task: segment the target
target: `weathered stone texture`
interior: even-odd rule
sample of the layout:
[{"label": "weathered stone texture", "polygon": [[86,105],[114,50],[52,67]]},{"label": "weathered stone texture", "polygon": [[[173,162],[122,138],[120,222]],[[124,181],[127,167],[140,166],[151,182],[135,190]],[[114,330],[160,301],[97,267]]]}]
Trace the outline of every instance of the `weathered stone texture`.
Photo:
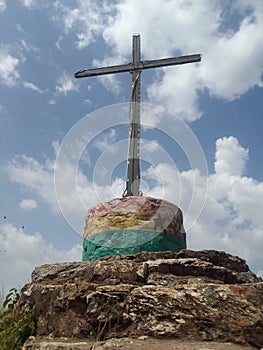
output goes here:
[{"label": "weathered stone texture", "polygon": [[244,260],[219,251],[195,251],[185,250],[178,253],[170,252],[144,253],[102,258],[101,260],[71,263],[63,263],[47,265],[36,268],[32,275],[32,282],[23,288],[18,310],[27,302],[35,308],[38,336],[50,335],[57,337],[104,339],[108,337],[121,337],[146,335],[155,337],[232,342],[252,345],[258,347],[263,347],[263,282],[250,271]]},{"label": "weathered stone texture", "polygon": [[39,338],[31,337],[26,343],[23,350],[139,350],[158,350],[162,349],[169,350],[239,350],[248,350],[255,349],[250,346],[235,344],[227,342],[199,341],[193,341],[178,339],[163,339],[152,338],[145,336],[140,336],[137,338],[113,338],[103,341],[92,341],[84,339],[79,340],[69,339],[53,339],[50,337],[43,337]]},{"label": "weathered stone texture", "polygon": [[165,200],[155,198],[138,196],[132,196],[130,197],[116,198],[107,202],[99,203],[88,210],[85,221],[82,261],[95,259],[99,259],[104,256],[114,256],[122,254],[132,254],[139,253],[143,251],[154,252],[165,251],[170,250],[176,252],[186,248],[186,234],[183,225],[183,218],[182,211],[175,205]]},{"label": "weathered stone texture", "polygon": [[185,232],[183,226],[183,218],[181,210],[175,205],[165,200],[148,197],[136,196],[129,197],[117,198],[110,201],[98,204],[88,210],[85,221],[84,235],[84,239],[96,233],[112,230],[119,229],[154,230],[160,232],[164,231],[167,233],[176,234],[181,237],[185,237]]}]

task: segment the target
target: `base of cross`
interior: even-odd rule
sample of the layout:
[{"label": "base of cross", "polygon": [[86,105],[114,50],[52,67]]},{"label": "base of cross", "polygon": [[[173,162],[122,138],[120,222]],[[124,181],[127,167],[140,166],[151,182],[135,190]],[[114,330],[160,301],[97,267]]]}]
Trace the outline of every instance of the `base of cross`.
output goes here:
[{"label": "base of cross", "polygon": [[127,196],[129,197],[117,198],[107,202],[97,204],[97,205],[87,211],[84,233],[83,250],[83,260],[99,259],[104,256],[126,254],[139,253],[143,251],[153,252],[162,251],[172,251],[177,252],[186,248],[186,234],[183,225],[183,218],[182,211],[175,205],[165,200],[148,197],[136,196]]}]

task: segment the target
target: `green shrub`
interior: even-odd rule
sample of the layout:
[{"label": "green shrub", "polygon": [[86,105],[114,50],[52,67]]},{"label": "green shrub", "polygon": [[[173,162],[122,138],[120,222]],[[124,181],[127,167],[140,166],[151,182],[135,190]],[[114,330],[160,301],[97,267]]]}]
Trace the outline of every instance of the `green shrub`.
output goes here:
[{"label": "green shrub", "polygon": [[34,311],[31,310],[28,305],[24,306],[22,313],[21,311],[15,318],[15,307],[19,299],[20,293],[14,288],[10,290],[2,304],[2,307],[0,311],[0,340],[1,350],[21,350],[24,343],[30,335],[35,335]]}]

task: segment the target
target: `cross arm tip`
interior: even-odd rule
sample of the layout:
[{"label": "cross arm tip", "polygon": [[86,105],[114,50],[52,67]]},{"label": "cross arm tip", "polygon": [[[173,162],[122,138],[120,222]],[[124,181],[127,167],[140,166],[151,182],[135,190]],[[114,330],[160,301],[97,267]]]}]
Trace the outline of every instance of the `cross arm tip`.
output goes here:
[{"label": "cross arm tip", "polygon": [[86,71],[84,70],[79,70],[81,71],[77,71],[74,75],[75,78],[81,78],[83,73]]}]

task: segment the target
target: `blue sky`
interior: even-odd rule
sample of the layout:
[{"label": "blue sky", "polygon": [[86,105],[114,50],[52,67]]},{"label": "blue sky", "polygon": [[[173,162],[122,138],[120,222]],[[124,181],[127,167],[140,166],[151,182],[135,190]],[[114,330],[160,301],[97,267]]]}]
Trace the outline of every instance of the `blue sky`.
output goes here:
[{"label": "blue sky", "polygon": [[32,269],[40,264],[57,261],[80,260],[85,211],[98,202],[121,196],[124,188],[127,147],[127,111],[130,93],[130,73],[104,77],[75,80],[73,74],[80,69],[131,62],[131,39],[133,33],[141,33],[142,60],[198,53],[202,54],[202,63],[141,72],[142,123],[149,125],[142,127],[142,187],[145,195],[163,197],[180,206],[184,213],[189,249],[223,249],[246,260],[254,272],[262,274],[263,221],[262,217],[263,175],[262,156],[263,74],[263,3],[259,0],[219,1],[158,0],[154,1],[123,0],[83,1],[0,0],[0,85],[1,157],[0,288],[6,289],[22,285],[29,280]]}]

